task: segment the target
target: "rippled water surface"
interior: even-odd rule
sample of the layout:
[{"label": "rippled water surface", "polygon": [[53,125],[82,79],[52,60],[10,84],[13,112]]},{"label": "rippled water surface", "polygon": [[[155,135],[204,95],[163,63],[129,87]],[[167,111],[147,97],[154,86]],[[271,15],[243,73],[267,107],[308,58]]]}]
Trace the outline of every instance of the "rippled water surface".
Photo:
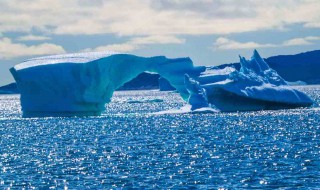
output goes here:
[{"label": "rippled water surface", "polygon": [[170,92],[144,91],[116,92],[112,102],[106,106],[107,110],[101,117],[63,118],[37,118],[27,119],[21,118],[19,95],[0,95],[0,188],[25,189],[37,188],[48,189],[82,189],[86,188],[97,189],[124,188],[153,189],[157,188],[166,189],[194,188],[207,189],[230,189],[241,188],[272,189],[276,188],[291,189],[312,189],[320,187],[320,121],[319,114],[320,86],[299,87],[315,100],[315,104],[312,108],[271,111],[228,113],[194,114],[190,113],[182,114],[149,114],[182,107],[184,103],[177,94]]}]

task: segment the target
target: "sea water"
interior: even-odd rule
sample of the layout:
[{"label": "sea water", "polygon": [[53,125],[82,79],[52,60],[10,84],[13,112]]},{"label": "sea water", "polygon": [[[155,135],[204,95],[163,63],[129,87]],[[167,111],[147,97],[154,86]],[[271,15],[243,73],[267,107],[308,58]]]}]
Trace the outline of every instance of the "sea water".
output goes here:
[{"label": "sea water", "polygon": [[111,103],[106,106],[106,110],[101,117],[37,118],[21,118],[19,95],[0,95],[0,189],[122,189],[187,189],[191,188],[204,189],[272,189],[276,188],[289,189],[308,189],[320,188],[320,111],[319,107],[320,97],[320,86],[307,86],[298,88],[305,92],[315,100],[315,104],[309,108],[269,111],[224,113],[197,113],[185,112],[181,113],[166,111],[167,114],[160,114],[161,111],[177,109],[185,105],[178,94],[171,92],[145,91],[127,91],[115,92]]}]

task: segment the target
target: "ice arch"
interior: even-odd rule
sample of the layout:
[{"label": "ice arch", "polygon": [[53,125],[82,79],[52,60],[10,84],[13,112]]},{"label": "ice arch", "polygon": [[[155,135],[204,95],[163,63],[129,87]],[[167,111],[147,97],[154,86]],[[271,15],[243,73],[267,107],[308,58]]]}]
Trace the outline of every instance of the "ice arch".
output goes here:
[{"label": "ice arch", "polygon": [[16,81],[21,94],[21,104],[24,117],[45,116],[81,116],[98,115],[105,110],[105,104],[109,102],[115,90],[141,73],[147,71],[159,73],[162,77],[166,78],[185,100],[188,98],[189,94],[184,85],[184,75],[187,74],[193,77],[199,76],[205,69],[205,67],[194,67],[190,58],[185,58],[169,59],[163,56],[151,57],[147,58],[126,54],[119,54],[107,52],[96,52],[92,53],[82,53],[50,56],[31,59],[17,65],[10,70]]}]

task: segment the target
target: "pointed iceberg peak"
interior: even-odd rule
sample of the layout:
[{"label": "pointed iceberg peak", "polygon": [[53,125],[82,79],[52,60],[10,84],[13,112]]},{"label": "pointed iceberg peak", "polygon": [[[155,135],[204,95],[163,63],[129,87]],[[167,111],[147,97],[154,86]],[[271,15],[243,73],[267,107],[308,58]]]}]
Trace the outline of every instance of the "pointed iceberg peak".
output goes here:
[{"label": "pointed iceberg peak", "polygon": [[252,55],[251,60],[247,60],[243,57],[239,56],[240,57],[240,61],[241,69],[240,71],[246,74],[250,71],[249,70],[253,71],[257,74],[261,75],[262,73],[270,68],[268,65],[260,55],[256,49],[253,52],[253,57]]},{"label": "pointed iceberg peak", "polygon": [[251,62],[255,62],[255,63],[259,68],[259,69],[261,72],[266,70],[270,68],[263,58],[260,55],[256,49],[254,49],[253,54],[253,56],[251,58]]},{"label": "pointed iceberg peak", "polygon": [[251,58],[251,60],[256,60],[260,66],[262,64],[267,65],[268,69],[269,67],[264,60],[260,55],[256,49],[254,49],[253,54]]},{"label": "pointed iceberg peak", "polygon": [[253,57],[257,58],[261,58],[261,57],[257,50],[255,48],[253,52]]},{"label": "pointed iceberg peak", "polygon": [[251,60],[255,60],[256,61],[258,65],[267,65],[268,69],[269,67],[265,62],[256,49],[254,49],[253,54],[251,58]]},{"label": "pointed iceberg peak", "polygon": [[247,74],[250,72],[249,69],[250,68],[252,67],[248,64],[250,64],[245,58],[240,55],[239,54],[240,63],[241,69],[240,67],[240,72]]}]

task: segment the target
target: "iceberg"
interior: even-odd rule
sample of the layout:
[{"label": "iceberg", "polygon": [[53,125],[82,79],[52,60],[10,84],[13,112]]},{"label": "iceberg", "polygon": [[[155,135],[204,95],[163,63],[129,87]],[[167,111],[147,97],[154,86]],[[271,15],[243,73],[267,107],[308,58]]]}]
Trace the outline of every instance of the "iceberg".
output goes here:
[{"label": "iceberg", "polygon": [[228,67],[218,70],[209,70],[205,72],[197,78],[193,78],[186,75],[185,81],[186,87],[190,93],[188,100],[192,107],[199,108],[199,105],[206,105],[205,100],[209,106],[210,105],[222,111],[226,111],[230,112],[237,111],[251,111],[289,108],[304,107],[312,105],[313,101],[305,94],[295,89],[291,88],[283,78],[279,76],[275,70],[271,69],[265,61],[261,57],[255,49],[251,60],[246,60],[245,58],[240,56],[240,63],[241,67],[239,72],[233,68]]},{"label": "iceberg", "polygon": [[199,82],[188,76],[190,75],[186,74],[185,75],[185,84],[187,89],[189,93],[188,103],[191,105],[191,110],[195,110],[200,108],[207,107],[209,106],[207,98],[206,90],[200,86]]},{"label": "iceberg", "polygon": [[91,116],[100,115],[105,109],[105,104],[110,102],[114,91],[126,83],[145,71],[158,73],[164,78],[168,80],[173,87],[177,89],[183,99],[187,100],[189,93],[184,84],[186,72],[191,77],[198,77],[206,68],[202,66],[194,67],[190,58],[182,58],[170,59],[163,56],[149,57],[143,57],[127,54],[121,54],[113,52],[92,52],[90,53],[83,53],[59,55],[41,57],[28,60],[17,65],[10,69],[13,76],[21,93],[20,100],[23,113],[23,117],[65,116]]},{"label": "iceberg", "polygon": [[291,88],[283,78],[279,76],[275,70],[271,69],[255,49],[251,60],[240,57],[241,67],[239,71],[231,67],[227,67],[223,69],[217,69],[213,67],[194,66],[190,58],[180,58],[170,59],[163,56],[143,57],[127,54],[121,54],[113,52],[97,52],[70,54],[41,57],[28,60],[17,65],[10,69],[13,76],[21,93],[20,97],[23,117],[70,116],[93,116],[100,115],[105,109],[105,104],[110,102],[114,91],[144,72],[158,73],[167,83],[165,87],[171,85],[190,106],[191,111],[207,112],[208,110],[233,111],[248,111],[303,107],[312,105],[313,101],[305,94],[295,89]]}]

